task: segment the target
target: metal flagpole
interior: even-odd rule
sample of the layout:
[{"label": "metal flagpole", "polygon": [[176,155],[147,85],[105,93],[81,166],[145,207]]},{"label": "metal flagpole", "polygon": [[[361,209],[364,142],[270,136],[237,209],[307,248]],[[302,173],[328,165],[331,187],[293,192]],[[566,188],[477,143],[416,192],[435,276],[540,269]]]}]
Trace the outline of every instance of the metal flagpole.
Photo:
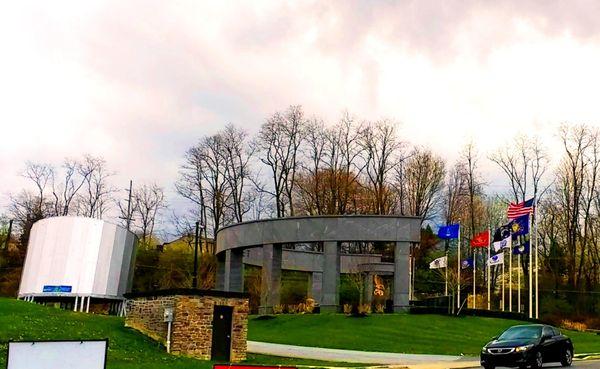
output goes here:
[{"label": "metal flagpole", "polygon": [[521,272],[520,274],[521,268],[521,264],[520,260],[521,256],[519,253],[517,256],[518,268],[517,268],[518,288],[518,308],[517,310],[520,314],[521,310]]},{"label": "metal flagpole", "polygon": [[473,309],[477,308],[476,307],[476,250],[474,247],[473,249],[472,255],[473,259]]},{"label": "metal flagpole", "polygon": [[[505,309],[505,274],[504,261],[503,259],[502,268],[502,311],[506,310]],[[502,250],[504,257],[504,247]]]},{"label": "metal flagpole", "polygon": [[539,267],[538,260],[539,256],[538,243],[538,235],[537,228],[538,224],[537,207],[537,196],[534,196],[534,230],[535,252],[535,318],[539,320],[539,292],[538,285],[539,281],[538,276],[538,271]]},{"label": "metal flagpole", "polygon": [[491,236],[491,226],[488,231],[488,248],[486,265],[487,269],[487,306],[488,310],[491,310],[491,301],[490,297],[491,291],[490,270],[489,260],[490,258],[490,250],[492,241]]},{"label": "metal flagpole", "polygon": [[460,291],[461,287],[460,283],[461,275],[461,261],[460,248],[461,230],[460,223],[459,221],[458,238],[458,249],[457,256],[458,262],[457,260],[458,272],[458,276],[457,281],[458,279],[457,304],[457,308],[460,309]]},{"label": "metal flagpole", "polygon": [[509,312],[512,312],[512,266],[512,253],[510,249],[509,251]]},{"label": "metal flagpole", "polygon": [[[532,280],[533,274],[532,261],[531,242],[530,244],[530,248],[528,253],[529,255],[528,271],[529,277],[529,318],[531,319],[533,316],[533,308],[532,304],[533,298]],[[531,216],[528,216],[529,229],[531,232]]]},{"label": "metal flagpole", "polygon": [[445,275],[445,296],[448,296],[448,252],[447,250],[445,254],[446,258]]}]

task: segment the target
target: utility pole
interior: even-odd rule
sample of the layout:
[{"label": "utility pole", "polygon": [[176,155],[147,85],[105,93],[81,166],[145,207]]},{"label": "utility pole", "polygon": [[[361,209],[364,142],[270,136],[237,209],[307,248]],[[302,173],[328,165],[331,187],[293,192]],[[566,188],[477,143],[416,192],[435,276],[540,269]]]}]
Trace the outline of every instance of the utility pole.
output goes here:
[{"label": "utility pole", "polygon": [[130,180],[130,184],[128,194],[127,216],[126,225],[127,230],[130,230],[131,216],[131,208],[132,188],[132,180]]},{"label": "utility pole", "polygon": [[192,288],[197,288],[197,284],[198,280],[197,280],[198,258],[198,250],[199,236],[199,232],[200,222],[196,220],[195,227],[195,233],[194,252],[194,256],[193,273]]}]

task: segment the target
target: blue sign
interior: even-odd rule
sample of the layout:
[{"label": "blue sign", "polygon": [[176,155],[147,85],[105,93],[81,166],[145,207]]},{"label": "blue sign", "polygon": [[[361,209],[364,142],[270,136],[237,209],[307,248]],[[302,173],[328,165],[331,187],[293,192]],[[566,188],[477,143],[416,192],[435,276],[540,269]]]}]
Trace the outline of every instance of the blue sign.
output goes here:
[{"label": "blue sign", "polygon": [[70,293],[72,290],[72,286],[67,286],[59,285],[61,286],[44,285],[43,288],[43,292],[46,293]]}]

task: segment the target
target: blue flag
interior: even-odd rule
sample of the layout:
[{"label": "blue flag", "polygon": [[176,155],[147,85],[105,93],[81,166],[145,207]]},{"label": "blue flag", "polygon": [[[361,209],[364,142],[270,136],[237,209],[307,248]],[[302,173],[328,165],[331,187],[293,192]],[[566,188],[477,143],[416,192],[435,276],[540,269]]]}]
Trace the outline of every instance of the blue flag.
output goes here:
[{"label": "blue flag", "polygon": [[461,265],[462,269],[472,268],[473,266],[473,258],[470,257],[462,261]]},{"label": "blue flag", "polygon": [[525,241],[524,244],[514,246],[513,249],[513,255],[516,255],[529,254],[530,247],[530,243],[529,241]]},{"label": "blue flag", "polygon": [[515,236],[524,235],[529,233],[529,216],[528,214],[516,218],[511,221],[508,225],[512,233],[513,238],[514,240]]},{"label": "blue flag", "polygon": [[454,239],[458,238],[458,237],[460,226],[459,224],[453,224],[449,225],[440,227],[437,234],[439,238],[444,239]]}]

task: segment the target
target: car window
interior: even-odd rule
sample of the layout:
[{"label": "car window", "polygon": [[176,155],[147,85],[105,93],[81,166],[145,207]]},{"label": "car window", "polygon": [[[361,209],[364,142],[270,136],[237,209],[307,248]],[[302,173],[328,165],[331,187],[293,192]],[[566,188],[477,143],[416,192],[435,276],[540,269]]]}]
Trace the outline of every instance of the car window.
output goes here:
[{"label": "car window", "polygon": [[549,327],[545,326],[544,328],[543,326],[543,334],[544,336],[548,336],[553,337],[555,335],[553,330]]},{"label": "car window", "polygon": [[560,330],[558,328],[554,327],[553,328],[554,336],[560,336],[561,334]]},{"label": "car window", "polygon": [[542,329],[538,326],[515,326],[508,329],[498,337],[498,341],[521,339],[535,339],[540,337]]}]

